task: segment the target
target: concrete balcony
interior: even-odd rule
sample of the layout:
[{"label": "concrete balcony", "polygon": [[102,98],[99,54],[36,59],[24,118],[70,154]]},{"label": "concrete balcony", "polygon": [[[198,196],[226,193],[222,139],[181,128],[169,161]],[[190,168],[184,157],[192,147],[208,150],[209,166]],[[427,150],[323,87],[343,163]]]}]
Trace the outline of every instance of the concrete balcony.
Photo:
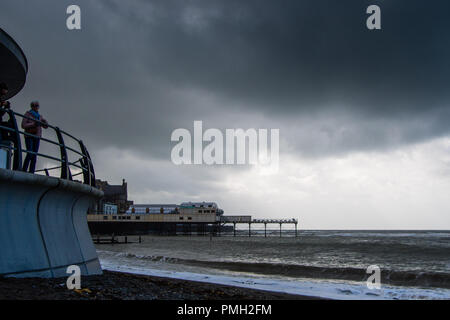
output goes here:
[{"label": "concrete balcony", "polygon": [[0,169],[0,276],[27,277],[67,277],[66,270],[69,265],[79,265],[82,275],[93,275],[102,273],[98,257],[89,232],[86,215],[89,206],[99,198],[103,196],[103,192],[91,186],[58,178],[32,174],[16,171]]}]

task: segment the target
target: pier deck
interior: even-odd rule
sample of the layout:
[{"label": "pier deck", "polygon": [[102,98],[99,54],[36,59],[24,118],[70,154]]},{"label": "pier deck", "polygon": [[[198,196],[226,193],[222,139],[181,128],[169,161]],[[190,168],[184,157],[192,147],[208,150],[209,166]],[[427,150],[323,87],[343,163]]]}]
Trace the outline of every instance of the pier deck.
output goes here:
[{"label": "pier deck", "polygon": [[298,227],[298,220],[293,218],[291,219],[252,219],[251,216],[222,216],[220,220],[220,224],[223,225],[233,223],[233,235],[236,236],[236,224],[248,224],[249,229],[249,237],[251,237],[251,224],[264,224],[264,236],[267,237],[267,224],[279,224],[280,228],[280,238],[282,235],[282,224],[295,224],[295,238],[298,234],[297,225]]},{"label": "pier deck", "polygon": [[236,236],[236,224],[248,224],[248,235],[250,238],[252,224],[264,224],[264,236],[267,237],[267,224],[278,224],[280,228],[280,237],[282,237],[282,228],[283,224],[294,224],[295,228],[295,238],[299,234],[297,229],[298,223],[298,219],[254,219],[249,215],[218,216],[212,212],[208,214],[88,214],[87,219],[92,234],[130,234],[146,234],[146,231],[155,230],[167,231],[170,234],[177,234],[176,230],[181,228],[182,234],[191,234],[194,230],[203,234],[207,234],[206,230],[208,229],[212,232],[220,235],[225,225],[229,224],[233,224],[233,236]]}]

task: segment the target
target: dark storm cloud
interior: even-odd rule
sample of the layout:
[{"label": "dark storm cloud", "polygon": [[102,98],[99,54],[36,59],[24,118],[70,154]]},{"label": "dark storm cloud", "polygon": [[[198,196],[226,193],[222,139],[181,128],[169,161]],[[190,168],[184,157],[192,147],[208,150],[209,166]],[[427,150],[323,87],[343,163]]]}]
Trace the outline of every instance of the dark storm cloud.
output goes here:
[{"label": "dark storm cloud", "polygon": [[448,2],[440,1],[431,5],[424,1],[376,2],[382,7],[383,31],[368,31],[365,27],[365,9],[375,1],[350,1],[285,1],[281,3],[273,1],[188,1],[180,5],[179,1],[156,2],[146,21],[144,12],[140,18],[128,8],[114,7],[118,15],[126,14],[133,23],[149,26],[146,37],[140,40],[148,43],[146,66],[148,70],[179,86],[201,88],[257,108],[266,108],[275,113],[303,110],[309,112],[315,108],[328,108],[332,105],[383,115],[440,107],[443,98],[448,98],[447,79],[450,70],[448,60],[450,49],[447,33],[450,29],[450,21],[446,18],[450,8]]},{"label": "dark storm cloud", "polygon": [[[448,37],[450,26],[448,1],[323,1],[215,1],[76,1],[82,8],[82,31],[70,31],[65,28],[65,9],[72,1],[24,1],[2,1],[0,20],[4,29],[12,34],[24,48],[30,63],[30,76],[26,88],[16,99],[19,106],[36,97],[43,100],[47,117],[74,131],[81,131],[94,146],[123,146],[169,160],[171,130],[180,127],[191,128],[193,120],[209,120],[212,127],[234,128],[237,124],[245,128],[258,126],[275,127],[291,134],[284,137],[294,152],[315,155],[384,148],[419,141],[448,133],[450,116],[448,83],[450,47]],[[365,26],[365,10],[369,4],[379,4],[382,10],[382,31],[368,31]]]}]

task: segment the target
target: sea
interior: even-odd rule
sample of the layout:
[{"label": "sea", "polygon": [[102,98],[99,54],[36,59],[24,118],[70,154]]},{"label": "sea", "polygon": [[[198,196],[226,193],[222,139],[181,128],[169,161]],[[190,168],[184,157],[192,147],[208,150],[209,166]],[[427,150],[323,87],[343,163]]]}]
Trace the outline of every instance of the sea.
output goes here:
[{"label": "sea", "polygon": [[[102,268],[108,270],[221,284],[278,292],[336,299],[391,299],[450,299],[450,231],[402,231],[318,230],[300,230],[296,238],[294,231],[283,231],[281,238],[278,230],[267,230],[267,237],[264,236],[264,230],[253,230],[250,238],[247,230],[238,230],[235,238],[231,232],[215,236],[180,235],[176,236],[143,236],[142,243],[137,243],[136,237],[127,237],[135,243],[121,244],[96,244]],[[378,283],[376,275],[376,270],[380,270]]]}]

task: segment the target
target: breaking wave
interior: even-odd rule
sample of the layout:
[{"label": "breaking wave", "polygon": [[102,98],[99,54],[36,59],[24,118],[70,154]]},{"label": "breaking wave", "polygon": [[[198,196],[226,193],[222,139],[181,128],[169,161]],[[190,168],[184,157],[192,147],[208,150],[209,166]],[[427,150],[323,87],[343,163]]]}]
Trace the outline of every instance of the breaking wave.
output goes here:
[{"label": "breaking wave", "polygon": [[[178,264],[232,271],[268,275],[275,275],[298,278],[325,279],[360,281],[366,281],[369,275],[367,274],[365,269],[360,268],[342,267],[325,267],[293,264],[273,263],[260,263],[232,261],[212,261],[189,259],[176,258],[156,255],[138,255],[131,253],[118,253],[106,251],[98,251],[104,254],[112,254],[116,257],[131,259],[145,260],[153,262],[164,263]],[[402,286],[430,287],[450,289],[450,274],[442,272],[433,272],[397,271],[385,269],[381,271],[381,280],[383,284]]]}]

